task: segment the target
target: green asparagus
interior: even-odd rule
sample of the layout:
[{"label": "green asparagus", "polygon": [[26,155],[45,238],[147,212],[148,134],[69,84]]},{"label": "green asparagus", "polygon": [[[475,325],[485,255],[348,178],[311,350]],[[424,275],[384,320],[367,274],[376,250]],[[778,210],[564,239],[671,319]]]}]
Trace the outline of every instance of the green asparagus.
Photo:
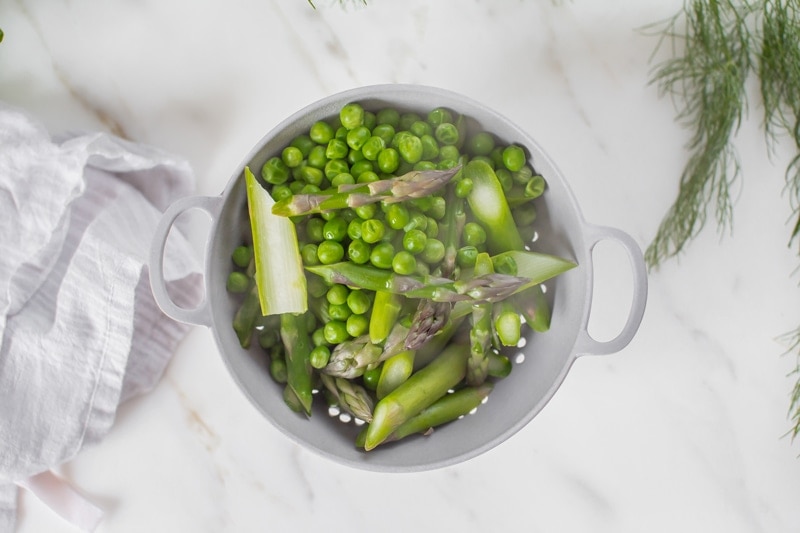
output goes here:
[{"label": "green asparagus", "polygon": [[307,323],[304,315],[284,312],[281,316],[281,337],[286,350],[287,375],[288,385],[294,393],[306,414],[311,415],[312,393],[312,368],[309,360],[309,356],[312,349],[312,344],[307,329]]}]

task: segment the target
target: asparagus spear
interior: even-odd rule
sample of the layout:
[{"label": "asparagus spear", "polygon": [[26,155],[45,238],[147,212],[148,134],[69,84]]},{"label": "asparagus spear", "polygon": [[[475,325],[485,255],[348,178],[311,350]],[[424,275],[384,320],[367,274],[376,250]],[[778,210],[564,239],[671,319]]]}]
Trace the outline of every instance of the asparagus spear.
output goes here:
[{"label": "asparagus spear", "polygon": [[377,290],[375,295],[370,318],[369,331],[369,336],[372,343],[377,344],[382,343],[388,336],[395,324],[402,308],[402,296],[385,290]]},{"label": "asparagus spear", "polygon": [[488,163],[481,160],[473,160],[464,167],[464,175],[466,179],[472,179],[473,187],[467,198],[470,207],[475,218],[484,225],[487,230],[487,248],[492,253],[497,253],[508,250],[521,250],[525,247],[513,218],[502,187],[496,175]]},{"label": "asparagus spear", "polygon": [[[472,305],[470,337],[470,356],[467,362],[466,380],[468,384],[475,386],[484,382],[488,374],[488,362],[487,355],[491,347],[492,331],[492,312],[493,304],[489,302],[479,302]],[[493,272],[492,260],[486,252],[478,254],[476,259],[475,274],[480,275],[488,274]]]},{"label": "asparagus spear", "polygon": [[386,359],[382,367],[376,390],[377,398],[381,399],[397,388],[400,384],[404,382],[409,378],[413,371],[415,355],[415,350],[405,350]]},{"label": "asparagus spear", "polygon": [[428,365],[415,373],[393,391],[379,401],[373,411],[373,419],[366,430],[364,448],[368,451],[376,447],[403,423],[446,394],[448,390],[460,382],[464,378],[469,348],[459,344],[449,344],[441,354]]},{"label": "asparagus spear", "polygon": [[459,171],[460,167],[450,169],[436,170],[412,171],[398,177],[363,184],[341,185],[336,189],[327,192],[311,194],[297,194],[276,203],[272,208],[272,214],[289,217],[337,209],[352,208],[376,202],[393,203],[428,196],[446,185]]},{"label": "asparagus spear", "polygon": [[284,313],[281,317],[281,337],[286,351],[285,356],[286,360],[288,385],[295,394],[306,414],[310,415],[312,400],[312,368],[308,358],[312,348],[312,343],[306,327],[307,322],[304,314]]},{"label": "asparagus spear", "polygon": [[359,265],[348,262],[340,262],[326,265],[308,266],[307,270],[320,276],[330,284],[337,283],[374,291],[386,291],[396,294],[401,294],[409,298],[425,298],[438,302],[455,302],[463,300],[479,301],[483,300],[496,301],[501,300],[530,285],[532,281],[526,278],[501,274],[490,274],[457,281],[430,275],[400,275],[390,271],[366,265]]},{"label": "asparagus spear", "polygon": [[[452,307],[450,303],[433,301],[428,299],[421,299],[417,311],[412,321],[412,326],[406,341],[406,349],[415,350],[421,347],[447,323]],[[441,277],[450,279],[455,271],[457,251],[460,243],[460,239],[466,220],[466,214],[464,208],[464,200],[456,196],[452,187],[448,193],[448,203],[451,207],[447,212],[445,220],[445,253],[441,267]]]},{"label": "asparagus spear", "polygon": [[487,382],[477,387],[466,387],[457,391],[444,396],[401,425],[387,438],[385,442],[395,441],[410,435],[419,433],[430,434],[434,428],[457,419],[468,414],[474,409],[478,407],[490,393],[493,387],[491,383]]},{"label": "asparagus spear", "polygon": [[352,415],[366,422],[372,421],[373,400],[371,396],[363,387],[349,380],[324,374],[320,375],[323,384],[337,400],[340,407]]},{"label": "asparagus spear", "polygon": [[328,364],[322,369],[322,373],[344,378],[351,379],[362,375],[368,366],[378,362],[383,350],[380,346],[372,343],[368,334],[366,334],[339,344],[332,351]]},{"label": "asparagus spear", "polygon": [[233,321],[233,327],[239,340],[241,346],[246,349],[250,347],[253,332],[256,324],[256,320],[261,316],[261,309],[258,291],[258,287],[254,284],[246,295],[235,315]]}]

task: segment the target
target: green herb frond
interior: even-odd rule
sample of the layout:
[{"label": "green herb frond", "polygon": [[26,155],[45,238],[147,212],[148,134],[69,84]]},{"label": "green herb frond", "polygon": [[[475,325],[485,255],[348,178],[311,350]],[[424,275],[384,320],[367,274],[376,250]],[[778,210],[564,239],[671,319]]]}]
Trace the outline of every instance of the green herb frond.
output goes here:
[{"label": "green herb frond", "polygon": [[722,231],[732,223],[732,186],[740,175],[740,167],[733,139],[747,109],[746,79],[752,68],[751,53],[753,38],[747,21],[752,7],[746,2],[693,0],[685,2],[683,10],[663,27],[663,37],[673,45],[673,56],[657,66],[651,81],[662,95],[670,95],[677,106],[677,121],[693,132],[687,145],[689,158],[681,177],[678,196],[666,215],[645,255],[649,267],[656,267],[668,258],[679,254],[687,243],[699,233],[705,225],[711,205],[716,204],[715,219]]},{"label": "green herb frond", "polygon": [[787,376],[795,378],[795,383],[790,396],[790,404],[788,414],[792,427],[787,434],[794,440],[800,433],[800,327],[784,335],[783,340],[787,341],[789,346],[784,355],[794,354],[795,358],[795,367]]}]

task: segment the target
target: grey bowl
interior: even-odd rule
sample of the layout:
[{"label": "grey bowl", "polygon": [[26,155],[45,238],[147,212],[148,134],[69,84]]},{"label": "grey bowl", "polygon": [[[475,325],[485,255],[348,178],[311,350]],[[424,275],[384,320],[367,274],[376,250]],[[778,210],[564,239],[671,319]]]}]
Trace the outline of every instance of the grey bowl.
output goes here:
[{"label": "grey bowl", "polygon": [[[169,206],[160,223],[151,249],[151,282],[156,301],[166,314],[182,322],[211,327],[222,358],[238,386],[264,417],[297,443],[321,455],[350,466],[375,471],[407,472],[433,469],[459,463],[491,449],[516,433],[540,412],[558,389],[578,356],[607,354],[619,351],[632,340],[642,320],[647,296],[646,270],[640,248],[629,235],[617,229],[587,224],[565,179],[537,143],[511,121],[479,103],[456,93],[426,86],[393,84],[363,87],[327,97],[295,113],[266,134],[235,170],[221,196],[184,198]],[[290,411],[282,400],[282,387],[270,380],[263,352],[257,346],[248,351],[241,348],[230,324],[238,303],[225,289],[232,251],[248,227],[243,172],[245,165],[258,168],[317,120],[335,117],[342,105],[355,100],[372,110],[387,106],[424,113],[440,105],[464,114],[507,143],[518,143],[528,148],[534,168],[547,179],[548,189],[538,202],[537,228],[539,236],[534,249],[573,259],[579,266],[546,284],[552,310],[551,330],[527,336],[525,345],[511,353],[512,359],[522,353],[525,362],[515,364],[511,375],[497,384],[487,402],[476,413],[436,430],[430,437],[413,437],[366,452],[358,450],[353,443],[359,428],[330,417],[320,405],[310,419]],[[194,310],[178,307],[168,295],[163,277],[163,257],[167,234],[179,215],[189,209],[204,209],[212,219],[206,250],[204,278],[206,299]],[[629,314],[620,333],[613,340],[598,342],[587,333],[593,290],[592,248],[602,240],[615,240],[627,251],[633,275],[633,295]]]}]

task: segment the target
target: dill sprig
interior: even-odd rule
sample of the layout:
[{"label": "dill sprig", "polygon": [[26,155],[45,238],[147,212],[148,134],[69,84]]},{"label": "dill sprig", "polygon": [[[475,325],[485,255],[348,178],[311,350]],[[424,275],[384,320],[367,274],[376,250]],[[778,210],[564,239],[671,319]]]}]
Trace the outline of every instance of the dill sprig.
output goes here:
[{"label": "dill sprig", "polygon": [[[663,261],[678,254],[704,227],[709,211],[714,208],[719,230],[723,231],[732,225],[733,204],[731,190],[736,180],[741,178],[741,169],[734,144],[735,136],[748,109],[747,79],[751,75],[758,76],[767,147],[772,152],[782,137],[787,136],[793,141],[796,154],[786,167],[784,192],[788,197],[796,219],[790,233],[789,244],[800,238],[800,3],[796,0],[686,0],[681,10],[664,24],[655,27],[660,37],[656,51],[666,42],[672,42],[672,57],[656,67],[651,81],[664,94],[669,94],[676,104],[678,121],[693,132],[687,147],[689,155],[681,177],[677,198],[669,209],[645,255],[650,268],[657,268]],[[790,374],[796,381],[790,397],[789,417],[793,426],[790,432],[793,438],[800,435],[800,328],[783,336],[789,343],[788,353],[794,352],[797,357],[795,368]]]},{"label": "dill sprig", "polygon": [[664,94],[671,96],[678,110],[676,119],[693,132],[687,146],[689,156],[681,177],[678,195],[662,222],[653,241],[646,251],[646,259],[651,268],[660,265],[665,259],[679,254],[690,240],[697,236],[705,225],[709,209],[714,203],[716,220],[721,229],[729,226],[732,220],[732,186],[740,174],[740,166],[733,139],[747,107],[746,80],[752,66],[753,37],[746,22],[750,6],[730,1],[692,0],[660,29],[662,38],[659,47],[669,40],[674,56],[657,67],[651,81]]}]

